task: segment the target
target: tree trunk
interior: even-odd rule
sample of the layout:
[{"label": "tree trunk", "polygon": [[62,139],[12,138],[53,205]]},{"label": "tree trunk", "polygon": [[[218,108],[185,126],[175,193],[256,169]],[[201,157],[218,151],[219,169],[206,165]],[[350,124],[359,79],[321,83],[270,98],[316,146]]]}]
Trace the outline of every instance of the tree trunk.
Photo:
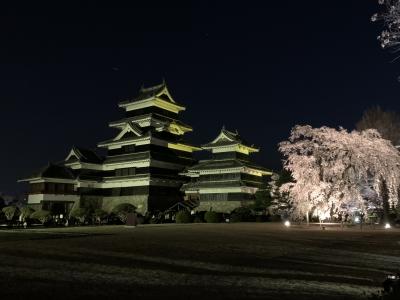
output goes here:
[{"label": "tree trunk", "polygon": [[306,218],[307,226],[309,226],[309,211],[307,211],[306,214]]},{"label": "tree trunk", "polygon": [[387,198],[383,199],[383,220],[384,224],[388,223],[389,221],[389,212],[390,208],[389,203]]}]

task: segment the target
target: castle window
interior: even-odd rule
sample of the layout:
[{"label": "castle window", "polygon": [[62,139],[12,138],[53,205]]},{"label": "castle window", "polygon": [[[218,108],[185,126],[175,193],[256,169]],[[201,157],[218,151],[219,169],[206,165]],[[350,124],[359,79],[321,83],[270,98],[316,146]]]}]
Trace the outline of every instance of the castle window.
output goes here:
[{"label": "castle window", "polygon": [[123,147],[124,149],[124,153],[134,153],[135,151],[135,145],[127,145]]},{"label": "castle window", "polygon": [[115,175],[118,176],[126,176],[135,175],[136,173],[136,168],[132,167],[130,168],[126,168],[116,169],[115,171]]}]

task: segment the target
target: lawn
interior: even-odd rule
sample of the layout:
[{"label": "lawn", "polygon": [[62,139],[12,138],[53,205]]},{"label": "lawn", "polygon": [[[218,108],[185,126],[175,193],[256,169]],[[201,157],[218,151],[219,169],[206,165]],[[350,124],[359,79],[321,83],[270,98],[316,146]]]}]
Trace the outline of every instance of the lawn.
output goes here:
[{"label": "lawn", "polygon": [[233,224],[143,225],[135,228],[118,226],[85,227],[24,230],[0,230],[0,285],[2,298],[10,295],[14,299],[47,297],[67,299],[86,298],[147,299],[151,298],[166,299],[259,299],[354,299],[363,298],[365,293],[376,292],[379,288],[386,273],[400,271],[400,231],[396,229],[386,230],[370,230],[330,228],[322,230],[317,227],[303,228],[294,226],[286,228],[280,224],[262,223],[237,223]]}]

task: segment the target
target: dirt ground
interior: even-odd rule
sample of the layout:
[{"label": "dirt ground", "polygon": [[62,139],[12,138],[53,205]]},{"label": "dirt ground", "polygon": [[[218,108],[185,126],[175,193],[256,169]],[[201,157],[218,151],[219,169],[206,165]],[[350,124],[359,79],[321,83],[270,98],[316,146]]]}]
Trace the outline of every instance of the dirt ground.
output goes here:
[{"label": "dirt ground", "polygon": [[0,298],[19,299],[35,298],[68,299],[94,298],[101,299],[314,299],[361,299],[379,289],[386,273],[400,271],[400,229],[385,229],[370,230],[330,228],[326,230],[296,226],[285,228],[282,224],[260,223],[238,223],[233,224],[143,225],[135,228],[112,226],[18,230],[0,230]]}]

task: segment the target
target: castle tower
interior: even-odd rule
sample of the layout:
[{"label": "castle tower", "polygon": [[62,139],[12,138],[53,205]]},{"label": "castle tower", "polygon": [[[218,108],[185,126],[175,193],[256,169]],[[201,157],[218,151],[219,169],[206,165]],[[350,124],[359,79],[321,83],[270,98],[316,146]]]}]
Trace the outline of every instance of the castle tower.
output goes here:
[{"label": "castle tower", "polygon": [[179,189],[185,180],[179,174],[184,168],[194,163],[192,152],[198,148],[187,144],[183,138],[185,133],[192,131],[192,127],[179,120],[179,114],[184,111],[185,107],[174,100],[169,92],[165,82],[161,84],[146,88],[142,87],[136,97],[119,103],[119,107],[125,110],[125,118],[110,123],[109,126],[118,130],[118,134],[112,139],[99,143],[98,147],[106,148],[108,153],[103,163],[104,170],[112,170],[112,175],[103,177],[102,188],[106,192],[103,201],[103,206],[107,209],[117,203],[131,203],[143,211],[164,210],[182,199]]},{"label": "castle tower", "polygon": [[260,189],[265,188],[267,176],[272,175],[272,172],[260,166],[253,164],[250,159],[251,154],[259,151],[259,149],[244,142],[238,133],[229,131],[223,127],[217,137],[212,141],[202,146],[202,148],[211,152],[212,158],[200,161],[195,165],[187,168],[182,174],[191,178],[191,181],[183,185],[181,190],[185,192],[185,199],[188,201],[199,201],[199,205],[195,210],[202,211],[214,210],[212,211],[229,213],[236,208],[250,204],[254,201],[256,192]]}]

